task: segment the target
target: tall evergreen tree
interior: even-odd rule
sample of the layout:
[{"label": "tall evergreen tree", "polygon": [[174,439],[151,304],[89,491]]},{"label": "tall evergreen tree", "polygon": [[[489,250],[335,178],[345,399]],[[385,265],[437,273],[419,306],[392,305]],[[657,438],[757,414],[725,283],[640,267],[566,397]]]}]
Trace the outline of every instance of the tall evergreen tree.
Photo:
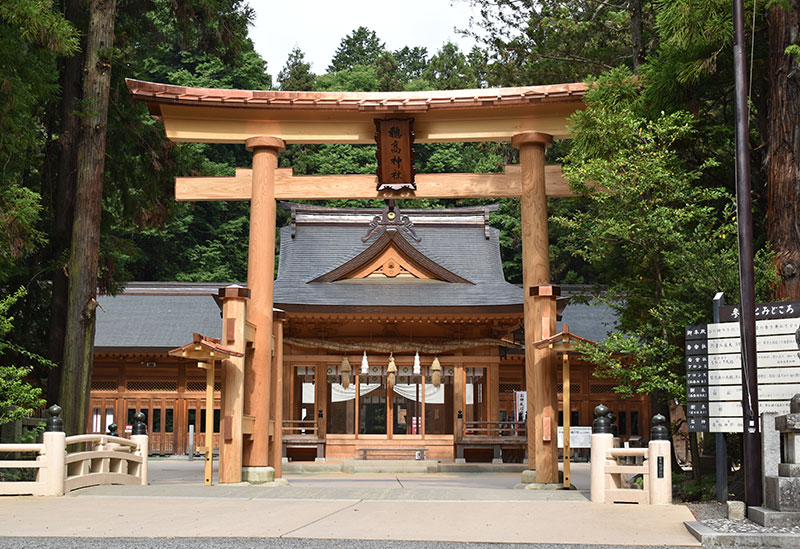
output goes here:
[{"label": "tall evergreen tree", "polygon": [[279,73],[277,79],[280,89],[286,91],[310,91],[314,89],[315,81],[315,77],[311,71],[311,65],[305,61],[305,54],[301,51],[299,47],[295,47],[290,53],[286,63]]},{"label": "tall evergreen tree", "polygon": [[361,26],[346,36],[342,40],[334,55],[328,68],[329,73],[348,69],[352,69],[358,65],[373,65],[381,54],[385,51],[384,43],[382,43],[375,32],[365,27]]}]

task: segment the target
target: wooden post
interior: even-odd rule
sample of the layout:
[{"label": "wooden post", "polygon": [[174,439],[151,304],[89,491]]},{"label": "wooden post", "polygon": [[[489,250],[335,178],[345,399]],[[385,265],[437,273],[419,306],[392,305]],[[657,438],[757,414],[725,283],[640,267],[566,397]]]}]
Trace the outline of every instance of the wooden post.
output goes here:
[{"label": "wooden post", "polygon": [[263,136],[246,139],[246,149],[253,152],[253,167],[248,266],[248,288],[251,292],[251,300],[247,310],[247,320],[256,326],[253,357],[246,372],[247,379],[245,399],[245,413],[255,416],[252,442],[245,442],[243,453],[243,466],[250,468],[266,468],[269,461],[269,444],[268,435],[271,405],[271,387],[273,291],[275,247],[276,205],[274,197],[274,181],[278,153],[285,149],[285,144],[281,139]]},{"label": "wooden post", "polygon": [[[464,415],[466,414],[465,381],[465,375],[463,363],[457,361],[454,366],[454,374],[453,378],[454,388],[453,392],[454,396],[454,437],[456,441],[462,440],[463,436]],[[456,353],[456,359],[464,353],[459,349]]]},{"label": "wooden post", "polygon": [[223,333],[221,339],[222,345],[242,353],[241,357],[230,357],[222,362],[223,376],[220,440],[220,461],[218,477],[220,483],[238,483],[242,481],[243,443],[242,425],[244,409],[245,375],[245,354],[246,349],[245,330],[245,322],[247,303],[250,293],[249,289],[234,285],[220,289],[219,296],[222,300]]},{"label": "wooden post", "polygon": [[206,411],[206,419],[204,428],[205,436],[205,460],[204,483],[207,487],[213,484],[213,429],[214,407],[214,390],[215,362],[213,359],[209,362],[198,362],[198,367],[206,369],[206,401],[205,405]]},{"label": "wooden post", "polygon": [[545,150],[552,142],[552,136],[536,132],[526,132],[512,137],[512,145],[520,150],[520,161],[522,172],[521,216],[522,234],[525,347],[526,351],[526,385],[528,408],[527,421],[529,468],[536,470],[535,479],[538,484],[556,484],[558,480],[557,415],[557,403],[553,378],[552,349],[536,349],[533,343],[555,334],[556,317],[555,310],[555,296],[544,287],[550,283],[549,252],[545,179]]},{"label": "wooden post", "polygon": [[[563,364],[562,376],[563,416],[563,429],[564,433],[563,438],[563,482],[566,489],[570,489],[570,467],[571,463],[570,436],[571,415],[570,392],[570,371],[569,354],[565,351],[562,356]],[[564,325],[562,330],[566,333],[568,328]]]},{"label": "wooden post", "polygon": [[[274,432],[271,451],[272,460],[272,465],[275,470],[275,478],[281,477],[282,467],[282,432],[283,410],[283,388],[284,390],[283,377],[284,370],[283,361],[283,328],[284,318],[275,318],[273,321],[273,332],[275,345],[272,363],[273,367],[272,401],[274,422]],[[278,311],[284,317],[285,313]]]},{"label": "wooden post", "polygon": [[[500,422],[499,411],[500,407],[499,398],[500,383],[499,364],[487,365],[485,369],[486,375],[486,389],[488,404],[487,416],[486,420],[492,422]],[[488,434],[492,436],[497,436],[501,435],[501,431],[495,431],[490,424],[491,429]]]}]

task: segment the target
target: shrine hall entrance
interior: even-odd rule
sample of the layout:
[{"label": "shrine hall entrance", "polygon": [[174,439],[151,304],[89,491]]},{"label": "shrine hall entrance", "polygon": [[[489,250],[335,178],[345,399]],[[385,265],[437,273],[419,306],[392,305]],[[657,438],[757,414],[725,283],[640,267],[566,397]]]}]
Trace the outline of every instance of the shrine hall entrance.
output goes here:
[{"label": "shrine hall entrance", "polygon": [[[349,380],[343,379],[340,365],[292,365],[287,367],[287,379],[291,380],[290,397],[284,408],[283,432],[284,440],[284,456],[289,461],[312,461],[318,458],[339,459],[380,458],[381,449],[393,448],[399,450],[391,458],[414,459],[420,457],[414,452],[399,451],[405,448],[425,451],[425,458],[451,460],[455,458],[456,433],[467,433],[489,419],[489,393],[487,367],[462,368],[461,387],[455,380],[455,367],[445,367],[439,386],[432,383],[429,368],[422,368],[420,375],[413,375],[413,357],[398,357],[398,374],[391,386],[385,366],[370,365],[368,374],[351,374]],[[456,404],[456,392],[460,393],[461,406]]]}]

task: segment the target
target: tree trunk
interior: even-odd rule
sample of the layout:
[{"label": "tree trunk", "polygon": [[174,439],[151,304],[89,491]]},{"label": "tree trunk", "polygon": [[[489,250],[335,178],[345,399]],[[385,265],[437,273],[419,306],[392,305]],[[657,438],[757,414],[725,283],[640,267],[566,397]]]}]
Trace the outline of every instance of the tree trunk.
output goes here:
[{"label": "tree trunk", "polygon": [[61,403],[64,410],[64,429],[67,434],[74,434],[85,430],[92,367],[101,212],[105,149],[116,0],[91,0],[89,11],[90,15],[85,58],[83,93],[86,113],[81,117],[81,133],[78,147],[77,182],[70,254],[67,270],[69,282],[63,368],[61,386]]},{"label": "tree trunk", "polygon": [[642,39],[643,21],[642,4],[644,0],[630,0],[629,4],[630,8],[630,22],[632,42],[633,47],[632,56],[633,70],[637,71],[639,66],[645,62],[645,53]]},{"label": "tree trunk", "polygon": [[[48,358],[58,365],[48,373],[47,386],[47,404],[56,404],[60,399],[61,366],[63,359],[67,306],[68,282],[63,259],[70,250],[77,171],[77,144],[80,130],[76,102],[81,96],[82,53],[78,53],[64,60],[60,79],[62,90],[62,98],[60,108],[60,116],[58,166],[53,201],[54,219],[51,234],[52,254],[56,266],[52,274],[52,286],[51,309],[48,338]],[[81,4],[80,0],[66,0],[64,8],[65,18],[80,29]]]},{"label": "tree trunk", "polygon": [[782,9],[779,3],[770,9],[768,17],[769,33],[769,100],[767,182],[767,227],[769,240],[776,255],[775,260],[780,281],[776,293],[779,299],[800,299],[800,215],[800,77],[797,60],[794,56],[785,54],[786,47],[797,42],[798,34],[798,0],[789,0],[788,10]]}]

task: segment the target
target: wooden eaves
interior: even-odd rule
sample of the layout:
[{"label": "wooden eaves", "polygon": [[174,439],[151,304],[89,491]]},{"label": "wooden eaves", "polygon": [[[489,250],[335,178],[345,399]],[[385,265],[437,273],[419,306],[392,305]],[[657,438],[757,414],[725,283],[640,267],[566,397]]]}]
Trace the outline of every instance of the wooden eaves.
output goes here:
[{"label": "wooden eaves", "polygon": [[192,342],[178,348],[168,351],[169,355],[188,359],[206,362],[231,357],[243,357],[242,353],[233,350],[221,345],[220,340],[215,338],[205,337],[198,333],[194,333]]}]

